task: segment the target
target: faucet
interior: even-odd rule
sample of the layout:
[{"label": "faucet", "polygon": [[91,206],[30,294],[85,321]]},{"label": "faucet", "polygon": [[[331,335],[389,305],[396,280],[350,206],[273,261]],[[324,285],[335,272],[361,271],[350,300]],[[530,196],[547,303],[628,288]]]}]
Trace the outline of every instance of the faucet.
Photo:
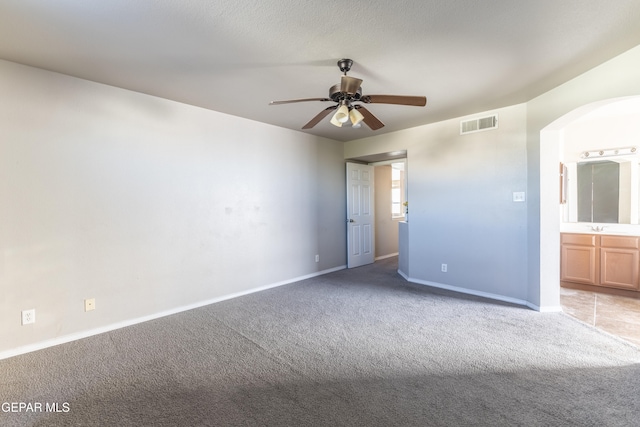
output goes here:
[{"label": "faucet", "polygon": [[591,226],[591,230],[597,232],[605,231],[604,230],[605,226]]}]

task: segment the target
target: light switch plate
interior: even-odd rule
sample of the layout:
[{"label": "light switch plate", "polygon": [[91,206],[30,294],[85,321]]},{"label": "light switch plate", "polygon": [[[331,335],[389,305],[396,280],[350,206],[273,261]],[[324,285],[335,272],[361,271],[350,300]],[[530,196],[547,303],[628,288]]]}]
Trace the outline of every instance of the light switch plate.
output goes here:
[{"label": "light switch plate", "polygon": [[524,202],[525,200],[525,192],[513,192],[513,201],[516,202]]}]

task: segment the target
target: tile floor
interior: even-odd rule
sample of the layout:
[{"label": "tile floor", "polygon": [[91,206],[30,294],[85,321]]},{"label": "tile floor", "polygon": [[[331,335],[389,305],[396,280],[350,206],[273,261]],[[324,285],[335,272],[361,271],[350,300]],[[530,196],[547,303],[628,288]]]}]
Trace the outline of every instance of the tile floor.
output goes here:
[{"label": "tile floor", "polygon": [[617,336],[640,347],[640,299],[565,288],[560,287],[560,301],[564,312],[584,322]]}]

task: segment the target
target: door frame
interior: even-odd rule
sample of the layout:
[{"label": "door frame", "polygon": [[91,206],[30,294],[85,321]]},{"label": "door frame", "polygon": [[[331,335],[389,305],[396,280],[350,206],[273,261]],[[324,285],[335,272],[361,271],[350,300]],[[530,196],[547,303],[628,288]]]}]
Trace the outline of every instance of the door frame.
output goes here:
[{"label": "door frame", "polygon": [[[379,153],[357,158],[346,159],[346,163],[355,163],[369,165],[374,167],[379,166],[388,165],[392,163],[403,162],[405,166],[404,177],[404,200],[408,202],[409,192],[408,194],[409,182],[409,170],[408,154],[406,150],[401,150],[388,153]],[[373,239],[378,239],[375,226],[373,229]],[[347,257],[350,249],[347,241]],[[374,198],[378,190],[374,187]],[[347,181],[345,185],[348,186],[348,176],[345,175]],[[348,222],[346,231],[348,240]],[[347,222],[348,220],[348,206],[347,208]],[[375,246],[374,248],[374,262],[375,260]],[[406,216],[405,221],[409,219]]]}]

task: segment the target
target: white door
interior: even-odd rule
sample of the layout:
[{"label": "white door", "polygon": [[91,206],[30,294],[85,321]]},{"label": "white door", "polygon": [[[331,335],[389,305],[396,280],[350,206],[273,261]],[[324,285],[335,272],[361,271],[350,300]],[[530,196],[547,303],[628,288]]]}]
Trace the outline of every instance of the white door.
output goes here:
[{"label": "white door", "polygon": [[351,163],[347,163],[347,212],[348,236],[347,240],[348,250],[347,267],[352,268],[373,263],[375,254],[374,249],[374,170],[373,166]]}]

